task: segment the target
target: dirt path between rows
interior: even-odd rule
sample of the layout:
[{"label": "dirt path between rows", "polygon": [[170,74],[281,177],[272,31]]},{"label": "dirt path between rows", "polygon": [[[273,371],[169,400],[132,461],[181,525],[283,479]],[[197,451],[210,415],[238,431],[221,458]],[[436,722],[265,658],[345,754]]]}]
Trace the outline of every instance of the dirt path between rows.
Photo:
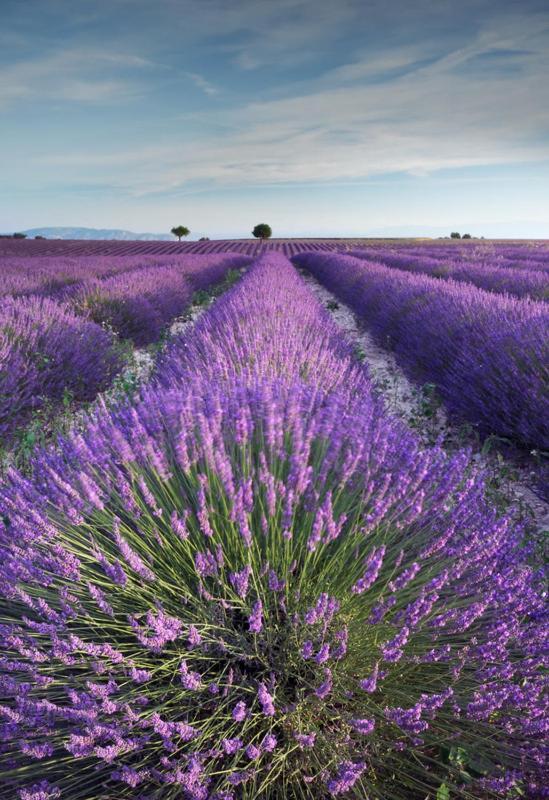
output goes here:
[{"label": "dirt path between rows", "polygon": [[437,439],[442,439],[443,445],[449,449],[468,445],[473,447],[473,459],[488,472],[490,482],[507,502],[515,506],[519,517],[531,523],[533,535],[542,548],[549,528],[549,504],[541,497],[536,488],[536,465],[525,466],[497,455],[481,451],[478,442],[472,442],[463,429],[449,421],[443,407],[435,401],[434,387],[429,384],[419,387],[411,382],[398,364],[393,354],[378,345],[354,312],[321,284],[309,272],[298,270],[313,294],[329,312],[336,323],[356,347],[357,354],[367,365],[372,381],[382,397],[389,412],[401,419],[419,435],[426,445],[433,445]]}]

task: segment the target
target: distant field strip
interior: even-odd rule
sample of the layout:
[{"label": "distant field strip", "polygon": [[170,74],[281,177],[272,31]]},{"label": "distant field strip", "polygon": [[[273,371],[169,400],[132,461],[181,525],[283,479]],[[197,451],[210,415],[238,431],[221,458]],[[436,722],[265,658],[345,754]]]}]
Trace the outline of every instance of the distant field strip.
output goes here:
[{"label": "distant field strip", "polygon": [[20,255],[25,257],[54,255],[73,256],[141,256],[150,255],[169,256],[185,254],[206,254],[235,252],[253,256],[259,255],[264,252],[279,251],[289,256],[305,250],[322,251],[331,251],[364,244],[364,239],[349,239],[255,240],[214,240],[191,242],[91,240],[83,241],[51,240],[22,240],[0,239],[0,256],[15,256]]}]

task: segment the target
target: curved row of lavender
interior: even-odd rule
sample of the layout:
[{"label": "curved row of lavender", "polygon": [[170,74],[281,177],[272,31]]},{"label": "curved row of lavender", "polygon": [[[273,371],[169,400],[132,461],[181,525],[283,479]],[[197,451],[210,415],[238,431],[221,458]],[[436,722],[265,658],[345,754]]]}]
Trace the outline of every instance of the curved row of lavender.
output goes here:
[{"label": "curved row of lavender", "polygon": [[152,385],[136,403],[96,411],[81,431],[36,455],[33,479],[12,472],[0,491],[1,690],[0,719],[0,779],[4,789],[23,800],[88,800],[178,798],[185,800],[320,799],[335,797],[399,800],[449,795],[459,799],[543,795],[543,608],[538,575],[524,565],[520,530],[485,504],[483,480],[463,452],[450,456],[438,448],[422,450],[415,435],[386,415],[352,349],[283,256],[263,257],[171,350]]},{"label": "curved row of lavender", "polygon": [[471,423],[484,434],[495,433],[529,447],[544,449],[549,447],[549,399],[547,391],[549,380],[549,310],[546,304],[524,299],[519,300],[486,292],[473,286],[412,274],[350,256],[303,254],[293,260],[306,268],[339,297],[351,306],[381,343],[390,347],[398,360],[414,380],[434,382],[450,413]]},{"label": "curved row of lavender", "polygon": [[[0,436],[7,442],[18,428],[26,424],[33,413],[50,403],[57,404],[67,393],[76,401],[91,401],[98,392],[106,388],[123,363],[117,337],[132,339],[138,347],[156,341],[167,324],[187,307],[194,292],[222,280],[231,267],[241,267],[248,259],[240,255],[210,256],[186,256],[175,265],[165,266],[160,263],[144,267],[131,260],[126,265],[120,258],[114,263],[107,259],[87,260],[38,269],[33,274],[32,263],[19,284],[21,290],[27,278],[27,292],[33,285],[38,294],[16,297],[3,297],[0,309]],[[108,277],[88,277],[90,271],[98,276],[102,274]]]},{"label": "curved row of lavender", "polygon": [[48,298],[31,296],[24,298],[3,298],[0,307],[0,437],[5,444],[18,428],[28,422],[31,415],[48,403],[59,403],[68,392],[75,401],[92,400],[98,392],[106,388],[122,364],[119,352],[112,334],[93,322],[77,315],[66,306]]},{"label": "curved row of lavender", "polygon": [[379,248],[359,249],[352,250],[352,255],[376,263],[381,263],[390,267],[443,279],[451,278],[456,281],[469,283],[489,291],[509,294],[520,298],[527,297],[540,300],[549,299],[549,273],[540,270],[528,269],[519,269],[483,263],[456,261],[427,253],[413,254]]}]

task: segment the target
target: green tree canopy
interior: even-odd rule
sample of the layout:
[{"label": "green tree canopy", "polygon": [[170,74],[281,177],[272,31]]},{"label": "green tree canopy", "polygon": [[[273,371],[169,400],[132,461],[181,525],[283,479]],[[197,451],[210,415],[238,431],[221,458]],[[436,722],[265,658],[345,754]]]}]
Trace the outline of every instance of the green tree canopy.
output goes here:
[{"label": "green tree canopy", "polygon": [[270,238],[272,234],[272,230],[269,225],[264,223],[260,223],[255,226],[252,233],[255,238],[266,239]]},{"label": "green tree canopy", "polygon": [[178,238],[179,241],[181,241],[181,238],[190,235],[190,230],[186,226],[180,225],[172,228],[171,233]]}]

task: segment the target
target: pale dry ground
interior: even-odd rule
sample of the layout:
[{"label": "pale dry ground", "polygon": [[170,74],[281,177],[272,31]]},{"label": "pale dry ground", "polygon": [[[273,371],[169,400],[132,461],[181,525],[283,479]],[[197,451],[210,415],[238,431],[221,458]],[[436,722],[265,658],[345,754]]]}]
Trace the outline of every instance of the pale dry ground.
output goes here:
[{"label": "pale dry ground", "polygon": [[[367,365],[371,378],[382,397],[388,410],[415,430],[427,444],[433,444],[440,436],[446,445],[472,444],[464,441],[463,430],[449,421],[441,404],[431,404],[428,395],[409,380],[397,362],[393,354],[378,345],[351,309],[323,286],[309,273],[301,270],[301,275],[314,295],[327,309],[336,323],[356,347],[357,351]],[[531,521],[534,536],[542,543],[542,534],[549,532],[549,504],[535,491],[535,469],[510,461],[504,463],[494,455],[480,450],[478,444],[472,458],[493,476],[508,501],[516,506],[521,517]]]}]

